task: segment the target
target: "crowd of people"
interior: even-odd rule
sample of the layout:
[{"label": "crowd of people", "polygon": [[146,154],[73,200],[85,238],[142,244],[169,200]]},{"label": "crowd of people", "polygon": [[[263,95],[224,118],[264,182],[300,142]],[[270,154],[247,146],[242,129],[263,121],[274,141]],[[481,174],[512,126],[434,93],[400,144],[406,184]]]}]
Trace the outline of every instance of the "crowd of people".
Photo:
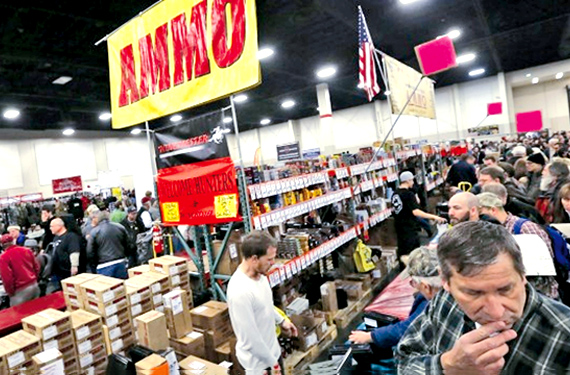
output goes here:
[{"label": "crowd of people", "polygon": [[161,219],[157,201],[149,190],[141,200],[141,207],[137,209],[133,193],[125,191],[121,200],[111,196],[104,199],[100,196],[95,196],[90,199],[85,195],[79,194],[66,201],[59,200],[52,204],[44,204],[35,222],[30,220],[24,228],[15,223],[8,224],[0,240],[2,251],[0,255],[0,276],[7,301],[3,301],[3,307],[15,306],[43,295],[61,290],[61,280],[83,272],[89,272],[126,279],[128,275],[127,269],[143,263],[152,257],[151,243],[152,235],[151,231],[154,221]]}]

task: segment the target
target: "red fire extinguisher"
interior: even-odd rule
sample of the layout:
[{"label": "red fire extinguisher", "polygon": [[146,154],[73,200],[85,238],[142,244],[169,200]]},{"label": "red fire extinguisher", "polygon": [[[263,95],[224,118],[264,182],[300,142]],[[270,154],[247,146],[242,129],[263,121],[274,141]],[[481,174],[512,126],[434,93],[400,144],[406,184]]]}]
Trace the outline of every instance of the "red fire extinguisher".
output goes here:
[{"label": "red fire extinguisher", "polygon": [[156,257],[162,255],[164,251],[164,245],[162,231],[159,224],[154,224],[152,229],[153,239],[152,241],[154,257]]}]

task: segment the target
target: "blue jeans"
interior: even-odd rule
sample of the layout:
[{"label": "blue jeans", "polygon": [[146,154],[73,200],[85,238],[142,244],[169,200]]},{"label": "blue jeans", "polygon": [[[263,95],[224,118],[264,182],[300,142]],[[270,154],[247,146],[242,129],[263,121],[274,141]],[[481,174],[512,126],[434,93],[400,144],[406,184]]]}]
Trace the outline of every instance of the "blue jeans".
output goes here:
[{"label": "blue jeans", "polygon": [[128,277],[127,266],[127,260],[125,259],[124,261],[110,266],[98,269],[97,270],[97,274],[113,277],[121,279],[127,279]]}]

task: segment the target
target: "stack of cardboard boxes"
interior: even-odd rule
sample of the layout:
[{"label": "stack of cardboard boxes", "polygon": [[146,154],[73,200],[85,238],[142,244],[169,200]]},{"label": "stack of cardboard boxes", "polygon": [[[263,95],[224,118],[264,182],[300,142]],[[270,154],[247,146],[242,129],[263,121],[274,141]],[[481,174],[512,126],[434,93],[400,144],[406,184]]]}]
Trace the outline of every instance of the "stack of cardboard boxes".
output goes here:
[{"label": "stack of cardboard boxes", "polygon": [[82,298],[81,298],[79,286],[83,283],[95,279],[100,275],[85,273],[74,276],[70,277],[66,279],[62,280],[62,288],[66,304],[68,311],[72,311],[84,308]]},{"label": "stack of cardboard boxes", "polygon": [[72,330],[71,314],[68,312],[63,312],[53,309],[47,309],[30,316],[22,320],[23,330],[41,340],[44,350],[57,349],[61,352],[65,364],[66,374],[72,374],[77,372],[78,359],[76,343]]},{"label": "stack of cardboard boxes", "polygon": [[193,330],[193,322],[189,311],[187,307],[188,305],[188,298],[187,293],[183,290],[175,290],[169,293],[168,293],[163,296],[165,314],[169,333],[171,338],[179,339],[185,336]]},{"label": "stack of cardboard boxes", "polygon": [[216,348],[222,345],[231,339],[234,335],[230,321],[228,308],[226,303],[214,301],[211,301],[191,310],[192,321],[199,332],[204,334],[206,352],[204,357],[214,363],[217,359]]},{"label": "stack of cardboard boxes", "polygon": [[185,291],[188,295],[188,303],[187,308],[193,308],[193,302],[192,291],[190,283],[188,264],[187,260],[185,258],[173,256],[165,256],[149,260],[150,270],[168,276],[171,290],[175,290],[180,289]]},{"label": "stack of cardboard boxes", "polygon": [[[106,343],[104,334],[102,320],[100,316],[83,310],[77,310],[71,313],[71,319],[74,338],[76,342],[77,350],[79,358],[79,365],[81,373],[90,374],[99,374],[104,372],[107,366],[107,357],[108,351],[106,347]],[[111,335],[118,335],[116,331]]]},{"label": "stack of cardboard boxes", "polygon": [[197,374],[206,375],[226,375],[229,373],[227,368],[194,356],[189,356],[183,360],[179,363],[181,375],[193,375]]},{"label": "stack of cardboard boxes", "polygon": [[33,369],[30,373],[37,375],[55,375],[64,374],[64,368],[63,355],[59,350],[55,349],[51,349],[40,353],[36,355],[32,358],[33,362]]},{"label": "stack of cardboard boxes", "polygon": [[128,277],[131,278],[138,275],[149,272],[150,270],[150,266],[148,265],[142,265],[134,267],[128,269]]},{"label": "stack of cardboard boxes", "polygon": [[135,364],[136,374],[139,375],[169,375],[169,365],[166,359],[156,354],[153,354],[140,361]]},{"label": "stack of cardboard boxes", "polygon": [[[98,278],[81,284],[80,287],[82,297],[87,311],[95,313],[99,315],[103,318],[105,337],[108,342],[108,350],[113,353],[122,353],[129,347],[135,343],[135,339],[129,307],[127,302],[126,289],[122,280],[104,276],[99,276]],[[111,331],[117,332],[119,336],[113,339],[109,336]]]},{"label": "stack of cardboard boxes", "polygon": [[153,310],[153,301],[151,288],[153,281],[144,277],[137,276],[137,277],[132,278],[125,281],[127,300],[132,318],[134,323],[135,318],[148,312]]},{"label": "stack of cardboard boxes", "polygon": [[32,358],[41,352],[41,343],[39,338],[22,330],[20,330],[2,338],[0,338],[0,374],[5,374],[9,375],[16,374],[20,374],[33,366]]}]

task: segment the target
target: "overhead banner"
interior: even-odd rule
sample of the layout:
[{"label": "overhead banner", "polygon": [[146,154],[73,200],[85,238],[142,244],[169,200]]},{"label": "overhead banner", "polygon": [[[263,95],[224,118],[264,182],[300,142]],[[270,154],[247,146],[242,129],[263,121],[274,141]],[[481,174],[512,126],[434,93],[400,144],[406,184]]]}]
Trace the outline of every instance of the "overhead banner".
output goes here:
[{"label": "overhead banner", "polygon": [[109,61],[112,117],[112,128],[119,129],[134,125],[219,99],[254,86],[261,82],[260,68],[257,56],[257,29],[255,0],[163,0],[113,33],[107,40]]},{"label": "overhead banner", "polygon": [[239,199],[235,166],[230,156],[226,136],[232,124],[223,124],[223,112],[219,111],[190,120],[178,125],[154,132],[156,159],[158,170],[157,187],[163,222],[166,225],[198,225],[223,223],[242,220],[239,214]]},{"label": "overhead banner", "polygon": [[295,160],[301,159],[301,156],[299,142],[296,142],[288,144],[280,145],[276,146],[277,151],[278,161],[282,161]]},{"label": "overhead banner", "polygon": [[74,176],[72,177],[64,178],[60,179],[56,179],[52,180],[52,185],[54,195],[55,194],[67,193],[71,192],[82,191],[83,189],[81,176]]},{"label": "overhead banner", "polygon": [[471,135],[479,136],[494,135],[498,135],[499,133],[499,125],[489,125],[485,126],[480,126],[468,129],[468,133]]},{"label": "overhead banner", "polygon": [[435,108],[434,89],[432,81],[427,78],[424,79],[413,96],[412,94],[422,75],[422,74],[395,59],[388,56],[384,55],[389,85],[391,94],[390,93],[391,109],[393,114],[398,115],[411,95],[412,97],[403,114],[406,115],[436,119]]}]

